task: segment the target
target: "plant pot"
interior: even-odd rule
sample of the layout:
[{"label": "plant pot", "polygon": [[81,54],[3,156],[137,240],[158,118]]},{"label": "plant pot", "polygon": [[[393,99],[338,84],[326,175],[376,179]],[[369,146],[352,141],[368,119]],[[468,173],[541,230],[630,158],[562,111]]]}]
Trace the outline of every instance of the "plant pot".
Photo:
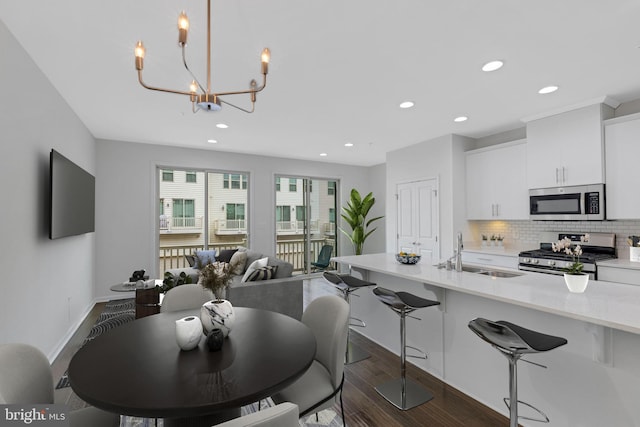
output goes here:
[{"label": "plant pot", "polygon": [[570,292],[575,293],[583,293],[588,285],[589,278],[589,274],[580,274],[576,275],[564,273],[564,278],[566,285]]},{"label": "plant pot", "polygon": [[226,338],[233,327],[235,320],[235,313],[232,304],[227,300],[211,300],[202,305],[200,317],[205,335],[209,335],[212,329],[221,329],[224,336]]}]

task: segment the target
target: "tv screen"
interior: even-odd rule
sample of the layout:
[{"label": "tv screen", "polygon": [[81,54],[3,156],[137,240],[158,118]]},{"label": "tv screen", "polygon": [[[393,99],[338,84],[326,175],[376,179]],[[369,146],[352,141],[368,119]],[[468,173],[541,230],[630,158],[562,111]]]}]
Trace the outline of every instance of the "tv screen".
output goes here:
[{"label": "tv screen", "polygon": [[49,238],[54,239],[87,233],[95,231],[95,177],[56,151],[51,149],[50,158],[50,231]]}]

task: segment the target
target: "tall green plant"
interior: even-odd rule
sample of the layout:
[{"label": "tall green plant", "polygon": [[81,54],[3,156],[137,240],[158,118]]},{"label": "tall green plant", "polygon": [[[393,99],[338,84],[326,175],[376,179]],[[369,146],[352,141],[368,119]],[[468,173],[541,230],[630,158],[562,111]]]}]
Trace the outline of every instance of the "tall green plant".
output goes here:
[{"label": "tall green plant", "polygon": [[366,220],[366,218],[371,208],[375,202],[372,192],[368,193],[363,199],[357,189],[352,189],[350,195],[350,199],[346,207],[342,207],[343,212],[341,216],[350,226],[352,232],[348,232],[341,228],[340,231],[346,235],[351,241],[354,246],[356,255],[361,255],[363,250],[365,239],[377,229],[375,228],[369,230],[368,227],[375,221],[384,217],[381,216]]}]

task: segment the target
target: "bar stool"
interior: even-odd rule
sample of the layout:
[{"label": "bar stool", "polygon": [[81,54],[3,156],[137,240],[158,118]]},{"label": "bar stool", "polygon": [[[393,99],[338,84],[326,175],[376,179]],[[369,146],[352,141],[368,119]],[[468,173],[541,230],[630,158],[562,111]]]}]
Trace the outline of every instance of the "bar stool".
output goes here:
[{"label": "bar stool", "polygon": [[[492,321],[482,318],[476,318],[469,322],[468,327],[483,340],[489,343],[509,360],[509,398],[503,399],[509,409],[510,419],[510,427],[518,427],[518,402],[539,413],[544,418],[540,419],[521,416],[520,418],[535,421],[548,423],[549,419],[542,411],[525,402],[518,401],[517,394],[517,362],[524,354],[545,352],[561,346],[567,344],[567,340],[561,337],[553,336],[530,330],[506,321]],[[546,366],[522,359],[524,361],[545,368]]]},{"label": "bar stool", "polygon": [[[412,346],[406,345],[406,336],[405,319],[409,314],[418,309],[438,305],[440,302],[422,298],[409,293],[400,291],[396,292],[380,287],[375,287],[373,292],[380,300],[400,316],[401,354],[401,377],[382,384],[375,387],[376,391],[396,407],[402,410],[407,410],[427,402],[433,399],[433,394],[416,383],[406,379],[406,357],[410,357],[427,359],[427,355],[420,350]],[[408,347],[423,354],[422,356],[406,355],[406,347]]]},{"label": "bar stool", "polygon": [[[342,293],[343,297],[349,305],[351,311],[350,302],[350,294],[361,288],[376,285],[375,283],[362,280],[347,274],[338,274],[331,272],[324,272],[323,277],[332,284],[338,290]],[[350,364],[369,358],[369,354],[356,345],[350,342],[349,337],[350,332],[348,328],[347,335],[347,345],[345,357],[345,364]],[[356,321],[360,323],[350,323],[349,326],[366,327],[366,323],[362,320],[351,316],[348,319]],[[358,296],[356,293],[354,296]]]}]

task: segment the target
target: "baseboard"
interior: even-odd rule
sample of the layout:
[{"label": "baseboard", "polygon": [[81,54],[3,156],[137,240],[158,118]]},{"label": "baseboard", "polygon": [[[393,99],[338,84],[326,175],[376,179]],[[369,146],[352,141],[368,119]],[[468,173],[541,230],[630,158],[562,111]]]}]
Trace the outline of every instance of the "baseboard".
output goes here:
[{"label": "baseboard", "polygon": [[82,315],[70,326],[65,334],[58,343],[53,349],[47,356],[50,364],[52,364],[59,355],[64,348],[80,326],[84,321],[91,311],[95,305],[95,301],[94,301],[88,305]]}]

